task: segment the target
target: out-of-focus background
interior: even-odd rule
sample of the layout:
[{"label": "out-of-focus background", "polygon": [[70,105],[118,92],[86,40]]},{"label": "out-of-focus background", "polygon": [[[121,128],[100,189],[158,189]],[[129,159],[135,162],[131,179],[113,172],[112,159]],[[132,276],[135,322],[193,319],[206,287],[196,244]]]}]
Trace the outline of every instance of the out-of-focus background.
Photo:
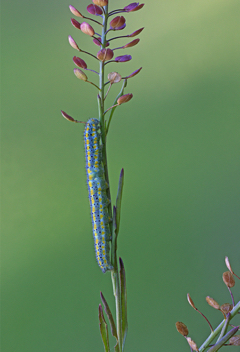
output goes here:
[{"label": "out-of-focus background", "polygon": [[[228,255],[235,270],[239,275],[240,259],[239,252],[240,170],[239,157],[240,65],[240,25],[239,21],[240,3],[236,0],[146,0],[144,8],[138,12],[126,14],[127,28],[119,34],[124,35],[145,26],[139,37],[142,41],[135,47],[119,51],[117,55],[132,54],[132,62],[107,65],[107,72],[116,71],[125,76],[142,66],[142,73],[129,80],[126,92],[134,95],[132,101],[116,109],[108,140],[108,154],[111,189],[114,201],[121,167],[125,168],[125,179],[118,253],[125,263],[127,279],[129,330],[125,351],[188,351],[186,342],[175,330],[175,321],[184,321],[190,329],[190,335],[199,346],[209,334],[207,323],[187,304],[186,293],[190,293],[197,307],[205,313],[215,327],[222,319],[221,314],[206,304],[205,298],[208,294],[222,304],[230,301],[230,296],[222,281],[222,272],[227,270],[224,264],[224,256]],[[110,273],[102,274],[95,260],[84,164],[83,127],[66,121],[61,117],[61,108],[76,119],[85,120],[97,116],[96,89],[73,76],[72,56],[77,55],[84,59],[90,68],[97,69],[95,60],[85,54],[80,55],[68,44],[67,35],[72,35],[82,49],[97,53],[97,48],[90,38],[73,27],[70,22],[71,14],[66,0],[52,1],[12,1],[2,0],[2,159],[2,352],[54,352],[103,351],[98,324],[99,292],[102,290],[114,312]],[[86,6],[92,2],[83,0],[70,3],[87,16]],[[110,0],[110,9],[126,6],[128,1]],[[107,103],[109,107],[118,89],[117,85]],[[129,39],[116,41],[116,46],[124,45]],[[240,284],[232,292],[237,296]],[[89,79],[95,80],[94,74],[88,73]]]}]

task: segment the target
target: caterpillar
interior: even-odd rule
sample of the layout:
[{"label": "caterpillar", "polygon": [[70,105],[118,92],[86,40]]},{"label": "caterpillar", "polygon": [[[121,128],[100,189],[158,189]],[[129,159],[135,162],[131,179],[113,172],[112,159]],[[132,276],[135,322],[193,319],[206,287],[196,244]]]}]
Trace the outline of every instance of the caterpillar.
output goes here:
[{"label": "caterpillar", "polygon": [[109,220],[108,208],[109,200],[108,201],[106,190],[108,186],[105,179],[102,161],[102,153],[100,143],[100,134],[98,131],[100,127],[100,122],[95,118],[90,118],[86,123],[84,133],[85,154],[86,162],[86,169],[88,190],[91,212],[92,224],[96,259],[103,273],[113,268],[109,256],[110,248],[109,243],[111,240],[111,235],[109,225],[110,218]]}]

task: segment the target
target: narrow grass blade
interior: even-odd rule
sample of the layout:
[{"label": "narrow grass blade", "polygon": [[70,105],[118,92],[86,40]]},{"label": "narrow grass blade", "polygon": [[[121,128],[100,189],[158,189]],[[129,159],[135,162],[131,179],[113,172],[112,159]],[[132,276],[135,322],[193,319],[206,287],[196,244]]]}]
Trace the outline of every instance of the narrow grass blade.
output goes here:
[{"label": "narrow grass blade", "polygon": [[121,298],[122,318],[122,326],[123,346],[124,349],[124,346],[127,334],[128,329],[127,314],[127,298],[126,283],[126,279],[125,270],[123,262],[121,258],[119,258],[120,270],[120,290]]},{"label": "narrow grass blade", "polygon": [[112,334],[116,339],[117,341],[118,339],[116,327],[111,311],[107,302],[105,298],[102,293],[101,291],[100,293],[101,299],[105,310],[105,314],[106,313],[109,320],[110,325]]},{"label": "narrow grass blade", "polygon": [[100,303],[99,308],[99,319],[100,331],[104,347],[105,351],[106,352],[110,352],[109,341],[108,333],[107,324],[104,317],[102,307]]},{"label": "narrow grass blade", "polygon": [[121,207],[122,196],[124,180],[124,170],[123,167],[120,173],[118,188],[117,196],[116,201],[116,219],[117,235],[118,235],[120,223],[120,219]]},{"label": "narrow grass blade", "polygon": [[111,260],[113,267],[114,265],[115,270],[117,270],[117,262],[116,258],[117,244],[117,239],[116,230],[117,232],[116,223],[116,208],[117,207],[113,206],[113,220],[112,233],[112,237],[111,254]]}]

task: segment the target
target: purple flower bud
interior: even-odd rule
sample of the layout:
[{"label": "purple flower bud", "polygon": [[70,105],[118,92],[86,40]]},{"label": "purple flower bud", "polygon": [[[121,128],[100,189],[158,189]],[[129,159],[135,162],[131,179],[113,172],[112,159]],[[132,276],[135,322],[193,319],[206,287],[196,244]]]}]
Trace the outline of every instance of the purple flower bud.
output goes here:
[{"label": "purple flower bud", "polygon": [[132,37],[136,36],[141,33],[144,28],[143,26],[142,28],[141,28],[138,30],[137,30],[131,34],[127,36]]},{"label": "purple flower bud", "polygon": [[76,8],[71,5],[69,5],[69,8],[70,10],[75,16],[84,18],[84,17]]},{"label": "purple flower bud", "polygon": [[81,31],[86,34],[90,36],[92,36],[96,33],[95,32],[92,26],[86,22],[83,22],[80,27]]},{"label": "purple flower bud", "polygon": [[91,4],[87,6],[87,10],[90,14],[98,16],[102,14],[103,12],[101,8],[102,7],[100,7],[96,5]]},{"label": "purple flower bud", "polygon": [[136,39],[131,42],[123,46],[123,48],[126,48],[134,46],[138,44],[140,40],[141,39]]},{"label": "purple flower bud", "polygon": [[124,56],[119,56],[115,58],[115,61],[118,62],[124,62],[129,61],[133,58],[132,57],[131,55],[122,55]]},{"label": "purple flower bud", "polygon": [[126,77],[127,79],[133,77],[139,73],[141,71],[142,67],[137,70],[133,72],[133,73]]},{"label": "purple flower bud", "polygon": [[[98,37],[93,39],[94,44],[99,45],[97,46],[101,46],[101,37]],[[108,47],[109,46],[109,42],[106,42],[106,45],[104,46]]]},{"label": "purple flower bud", "polygon": [[68,36],[68,39],[71,46],[75,49],[79,51],[81,51],[78,46],[74,40],[71,36]]},{"label": "purple flower bud", "polygon": [[117,101],[118,105],[120,105],[127,102],[132,99],[133,95],[134,94],[124,94],[126,95],[121,95],[123,96],[119,97]]},{"label": "purple flower bud", "polygon": [[121,28],[125,23],[126,21],[124,17],[122,16],[118,16],[114,18],[113,18],[110,23],[110,27],[111,29],[115,29],[116,30],[120,28],[123,29]]},{"label": "purple flower bud", "polygon": [[104,49],[106,48],[102,49],[97,53],[97,57],[99,60],[105,62],[103,61],[111,60],[114,54],[112,50],[108,48],[109,49]]},{"label": "purple flower bud", "polygon": [[74,56],[73,59],[74,63],[79,67],[85,69],[87,69],[87,65],[85,61],[78,57]]},{"label": "purple flower bud", "polygon": [[71,18],[71,22],[74,27],[78,29],[80,29],[81,24],[77,21],[75,19]]},{"label": "purple flower bud", "polygon": [[144,4],[140,4],[135,2],[136,3],[132,3],[125,7],[124,8],[125,11],[127,12],[131,12],[139,10],[144,6]]}]

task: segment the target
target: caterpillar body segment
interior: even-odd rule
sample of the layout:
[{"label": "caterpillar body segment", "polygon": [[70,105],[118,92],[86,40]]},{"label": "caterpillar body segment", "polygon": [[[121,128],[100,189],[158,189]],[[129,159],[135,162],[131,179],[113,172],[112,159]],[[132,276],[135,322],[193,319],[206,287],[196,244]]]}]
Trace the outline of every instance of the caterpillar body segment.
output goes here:
[{"label": "caterpillar body segment", "polygon": [[103,273],[113,268],[111,264],[109,253],[110,249],[109,243],[111,240],[111,236],[109,224],[109,219],[110,219],[108,211],[109,200],[107,197],[106,189],[109,187],[105,179],[102,158],[102,149],[100,143],[100,132],[99,134],[100,123],[96,118],[90,118],[85,125],[84,135],[86,166],[87,180],[92,222],[93,233],[96,257],[98,263]]}]

